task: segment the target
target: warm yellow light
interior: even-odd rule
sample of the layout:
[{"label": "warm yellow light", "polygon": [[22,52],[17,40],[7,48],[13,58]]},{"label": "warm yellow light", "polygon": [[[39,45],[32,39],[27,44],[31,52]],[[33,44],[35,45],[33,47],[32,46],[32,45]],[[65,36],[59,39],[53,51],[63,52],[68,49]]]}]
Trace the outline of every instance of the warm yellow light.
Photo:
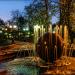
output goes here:
[{"label": "warm yellow light", "polygon": [[7,28],[4,29],[7,31]]},{"label": "warm yellow light", "polygon": [[1,33],[2,33],[1,29],[0,32]]},{"label": "warm yellow light", "polygon": [[37,25],[33,27],[35,28],[33,29],[37,29],[36,30],[40,28],[41,27]]},{"label": "warm yellow light", "polygon": [[13,28],[17,28],[16,24],[15,26],[14,24]]},{"label": "warm yellow light", "polygon": [[12,28],[11,24],[9,27],[10,28]]}]

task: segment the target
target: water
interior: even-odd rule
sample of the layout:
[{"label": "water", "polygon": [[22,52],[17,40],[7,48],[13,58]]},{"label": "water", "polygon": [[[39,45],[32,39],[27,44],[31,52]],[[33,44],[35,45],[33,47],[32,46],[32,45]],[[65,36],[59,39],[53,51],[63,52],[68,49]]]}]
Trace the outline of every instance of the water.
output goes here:
[{"label": "water", "polygon": [[[25,59],[20,58],[12,60],[13,61],[4,62],[0,63],[0,75],[2,72],[2,75],[4,70],[4,72],[7,71],[7,73],[4,73],[4,75],[39,75],[39,72],[40,68],[35,66],[35,63],[31,62],[32,60],[33,59],[29,57],[29,59],[27,56],[26,61],[25,60]],[[28,59],[27,60],[27,58],[28,58]],[[21,61],[21,59],[22,59],[22,60]],[[28,61],[29,61],[29,62],[28,63]],[[26,64],[27,64],[27,65],[26,66]],[[33,66],[33,64],[34,64],[34,65]]]},{"label": "water", "polygon": [[40,69],[39,65],[42,65],[43,61],[38,57],[26,57],[22,58],[18,58],[8,62],[6,62],[6,68],[8,72],[9,75],[39,75],[40,71]]},{"label": "water", "polygon": [[[41,64],[41,66],[40,66],[38,67],[34,64],[38,63],[39,65],[40,61],[35,58],[33,63],[32,58],[28,59],[27,61],[26,63],[26,59],[22,59],[24,60],[20,59],[21,60],[17,61],[14,62],[11,61],[3,63],[0,64],[0,68],[3,68],[7,70],[8,72],[8,74],[6,75],[40,75],[40,72],[44,69],[45,66],[45,64],[43,67]],[[42,74],[42,75],[45,74],[45,75],[49,74],[53,75],[54,74],[56,75],[61,74],[59,75],[64,74],[62,75],[68,74],[72,74],[72,73],[71,69],[75,71],[74,64],[73,62],[75,62],[75,59],[74,61],[67,56],[67,51],[68,53],[67,49],[68,45],[67,46],[68,40],[68,35],[65,34],[68,34],[66,25],[64,31],[64,43],[62,57],[63,58],[56,60],[55,65],[54,63],[52,68],[51,70],[51,65],[52,64],[47,64],[46,66],[48,66],[49,67],[46,67]],[[57,59],[57,36],[54,38],[56,39],[56,43],[54,47],[54,55],[55,59]],[[47,59],[48,63],[50,63],[49,60],[50,62],[48,55],[49,57],[48,50],[48,46],[45,46],[45,55],[45,59],[47,56]],[[72,56],[72,44],[70,48],[68,55],[69,53],[69,56]],[[32,53],[34,52],[28,51],[28,55],[30,56],[34,56],[33,55]],[[58,28],[56,26],[56,35],[60,33],[58,33]],[[21,55],[21,52],[19,52],[18,54],[17,52],[17,57]],[[35,38],[35,39],[39,38],[38,37],[38,31]],[[51,46],[52,44],[52,34],[51,36]],[[24,56],[27,56],[25,54],[27,53],[24,53]],[[42,32],[42,37],[43,35],[43,30]],[[41,52],[42,56],[44,56],[43,53],[42,54]],[[36,45],[37,39],[35,42]],[[45,42],[45,45],[46,45],[47,42]],[[43,68],[40,69],[40,68],[42,66]],[[8,63],[10,64],[8,66]],[[50,36],[49,39],[50,41]],[[9,63],[10,62],[11,62],[13,63]],[[27,65],[25,64],[28,63]],[[73,68],[72,66],[73,63]]]},{"label": "water", "polygon": [[30,66],[18,65],[15,66],[14,64],[12,67],[11,65],[8,69],[10,75],[39,75],[39,69],[34,66]]},{"label": "water", "polygon": [[5,69],[6,67],[6,63],[0,63],[0,69],[4,69],[3,68]]},{"label": "water", "polygon": [[[4,75],[48,75],[46,74],[55,75],[59,75],[57,74],[62,75],[68,75],[75,74],[75,65],[74,61],[75,63],[75,58],[69,58],[69,61],[73,64],[65,65],[65,66],[60,63],[64,61],[62,60],[63,61],[59,60],[56,65],[54,63],[52,67],[50,64],[48,68],[48,65],[44,66],[46,65],[41,66],[43,65],[37,66],[36,67],[35,63],[29,61],[32,61],[33,57],[26,57],[26,59],[24,58],[23,60],[22,58],[14,59],[14,60],[2,63],[0,63],[0,68],[5,69],[6,69],[8,73]],[[38,58],[36,58],[34,61],[37,63],[39,63],[35,61],[36,59],[38,61]],[[61,66],[59,65],[57,64],[61,64]],[[40,61],[38,62],[40,63]],[[33,64],[35,65],[32,65]]]}]

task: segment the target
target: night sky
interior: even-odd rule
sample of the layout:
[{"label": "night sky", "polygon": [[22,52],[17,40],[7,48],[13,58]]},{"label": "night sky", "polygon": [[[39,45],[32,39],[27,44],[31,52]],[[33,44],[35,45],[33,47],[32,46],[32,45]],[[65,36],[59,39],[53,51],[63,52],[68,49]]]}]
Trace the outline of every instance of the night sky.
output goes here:
[{"label": "night sky", "polygon": [[[13,11],[13,10],[17,10],[17,9],[20,10],[22,12],[24,10],[24,6],[28,6],[29,4],[32,3],[33,0],[0,0],[0,18],[3,19],[4,21],[7,21],[8,20],[11,19],[11,11]],[[54,23],[59,20],[55,16],[52,17],[52,23]],[[52,0],[55,1],[55,0]],[[56,0],[57,1],[57,0]]]},{"label": "night sky", "polygon": [[32,0],[0,0],[0,18],[4,20],[5,21],[9,20],[11,17],[11,11],[13,10],[17,10],[18,9],[22,12],[24,10],[24,6],[26,6],[30,4]]}]

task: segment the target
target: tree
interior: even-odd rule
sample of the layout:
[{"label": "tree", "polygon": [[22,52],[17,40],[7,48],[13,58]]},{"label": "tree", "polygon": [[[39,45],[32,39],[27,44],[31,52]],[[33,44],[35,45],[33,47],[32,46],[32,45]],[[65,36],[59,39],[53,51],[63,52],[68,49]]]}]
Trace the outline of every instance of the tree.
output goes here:
[{"label": "tree", "polygon": [[[69,34],[71,41],[72,44],[73,40],[72,42],[73,38],[73,36],[72,38],[73,32],[72,28],[73,24],[73,23],[72,19],[73,21],[72,14],[73,8],[72,3],[73,5],[72,0],[60,0],[60,24],[63,25],[63,32],[64,30],[64,25],[67,25],[69,33]],[[64,35],[64,34],[63,33],[63,35]]]},{"label": "tree", "polygon": [[70,17],[70,22],[71,32],[70,36],[71,40],[71,43],[73,43],[73,39],[75,39],[75,0],[72,0],[71,4]]},{"label": "tree", "polygon": [[[26,14],[28,16],[28,19],[30,23],[32,23],[33,25],[39,24],[39,25],[44,25],[44,26],[47,26],[48,24],[51,23],[51,17],[54,15],[54,16],[57,10],[56,9],[57,8],[57,5],[55,3],[53,4],[54,1],[52,3],[51,0],[34,0],[34,2],[31,4],[29,6],[25,7],[25,10],[26,10]],[[56,10],[56,11],[55,11]]]},{"label": "tree", "polygon": [[12,14],[12,20],[15,24],[16,22],[17,27],[18,25],[18,30],[22,30],[22,29],[24,26],[25,20],[24,22],[24,17],[23,17],[21,12],[19,10],[16,10],[11,12]]},{"label": "tree", "polygon": [[4,21],[1,19],[0,20],[0,25],[5,25]]},{"label": "tree", "polygon": [[23,29],[25,21],[23,16],[19,16],[21,17],[18,17],[17,22],[18,20],[18,26],[20,29],[21,31]]}]

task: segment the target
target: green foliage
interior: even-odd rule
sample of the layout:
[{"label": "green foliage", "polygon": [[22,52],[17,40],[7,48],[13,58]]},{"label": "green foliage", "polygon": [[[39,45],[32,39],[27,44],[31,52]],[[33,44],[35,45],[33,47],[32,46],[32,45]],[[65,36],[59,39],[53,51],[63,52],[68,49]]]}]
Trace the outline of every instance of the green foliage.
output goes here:
[{"label": "green foliage", "polygon": [[23,25],[27,25],[28,24],[30,28],[31,29],[29,30],[33,30],[31,28],[33,28],[33,25],[37,25],[35,24],[42,25],[48,25],[46,24],[51,23],[51,20],[52,16],[55,16],[59,9],[58,8],[58,3],[54,2],[54,0],[33,0],[33,4],[32,2],[29,6],[25,6],[24,11],[23,10],[24,14],[23,16],[23,12],[22,14],[19,10],[12,11],[12,20],[17,23],[16,24],[20,30],[21,29],[25,26]]},{"label": "green foliage", "polygon": [[53,1],[49,0],[47,1],[49,2],[45,2],[48,0],[33,0],[33,4],[32,2],[29,6],[25,6],[24,8],[24,12],[23,10],[24,13],[22,13],[18,10],[12,11],[12,18],[13,22],[16,22],[16,26],[17,25],[19,30],[20,30],[24,29],[22,28],[26,26],[24,25],[28,25],[29,27],[30,32],[33,32],[33,26],[38,24],[39,25],[44,25],[45,26],[49,24],[47,23],[51,23],[52,16],[55,16],[59,9],[58,8],[58,3],[56,3],[52,0]]},{"label": "green foliage", "polygon": [[[52,2],[49,0],[48,3],[48,13],[47,13],[45,1],[43,0],[35,0],[37,1],[34,0],[34,2],[28,6],[25,7],[26,15],[28,15],[28,19],[30,23],[36,25],[36,24],[43,25],[41,24],[46,25],[49,19],[49,21],[51,21],[51,17],[56,14],[56,13],[58,10],[58,5],[57,4]],[[51,14],[50,15],[50,13],[51,13]],[[48,15],[49,16],[47,16],[47,15]],[[48,17],[48,20],[47,18]]]},{"label": "green foliage", "polygon": [[22,13],[18,10],[14,10],[16,11],[12,11],[12,20],[15,24],[16,22],[16,26],[17,25],[19,30],[23,30],[21,29],[23,28],[25,23],[24,16],[22,16]]},{"label": "green foliage", "polygon": [[0,20],[0,25],[5,25],[4,21],[1,19]]},{"label": "green foliage", "polygon": [[24,17],[20,16],[17,21],[18,21],[18,25],[20,28],[22,30],[24,26]]}]

